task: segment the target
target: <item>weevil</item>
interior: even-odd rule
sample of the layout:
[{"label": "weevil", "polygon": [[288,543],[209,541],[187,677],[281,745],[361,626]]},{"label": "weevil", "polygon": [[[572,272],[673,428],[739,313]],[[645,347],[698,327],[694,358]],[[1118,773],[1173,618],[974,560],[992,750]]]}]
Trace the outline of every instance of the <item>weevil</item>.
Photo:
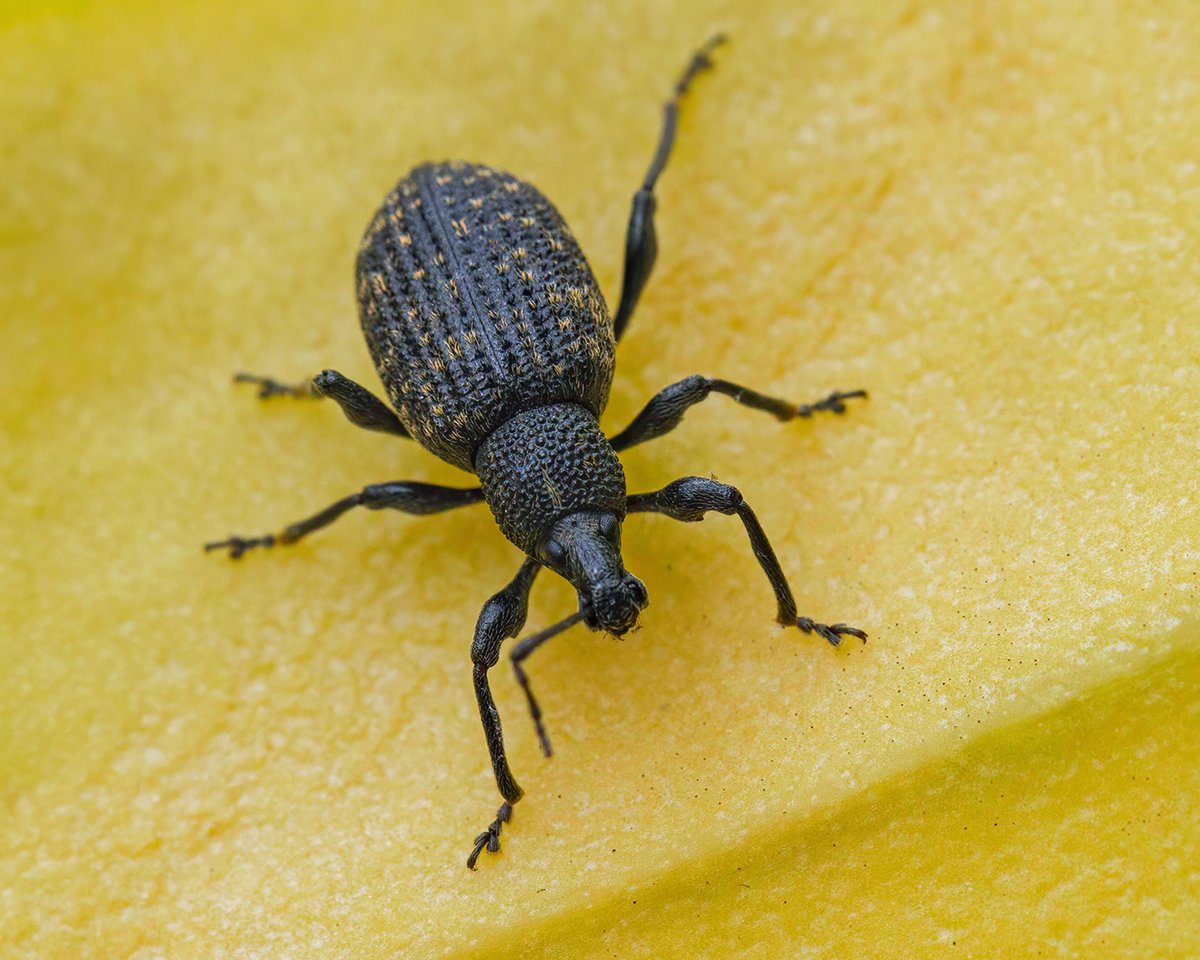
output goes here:
[{"label": "weevil", "polygon": [[680,104],[724,38],[718,34],[694,54],[664,104],[657,149],[633,199],[626,237],[623,278],[616,311],[611,315],[590,267],[558,210],[531,184],[491,166],[462,162],[427,163],[414,168],[388,194],[367,228],[356,257],[357,297],[362,330],[391,406],[333,369],[298,384],[241,373],[234,380],[255,384],[263,399],[280,395],[332,399],[356,426],[416,441],[432,454],[477,476],[478,486],[457,488],[407,481],[372,484],[273,534],[249,538],[237,536],[205,545],[238,558],[251,548],[293,544],[358,506],[425,515],[485,502],[502,532],[526,557],[511,581],[485,603],[476,623],[470,654],[474,689],[501,804],[494,819],[475,839],[466,865],[473,870],[482,851],[498,852],[502,829],[523,794],[506,758],[500,718],[489,684],[489,672],[499,661],[501,644],[524,630],[530,588],[543,568],[565,578],[578,593],[577,611],[517,643],[509,655],[546,757],[552,749],[522,662],[540,645],[578,623],[619,637],[632,629],[649,600],[644,584],[625,569],[621,549],[623,524],[629,514],[653,512],[691,523],[712,512],[738,517],[775,595],[778,623],[819,635],[836,647],[844,635],[867,639],[863,631],[840,622],[830,625],[799,615],[789,583],[757,516],[734,485],[689,475],[653,492],[628,494],[619,453],[673,431],[689,408],[716,393],[785,421],[825,412],[842,414],[847,399],[867,397],[865,390],[836,391],[810,404],[797,404],[718,378],[693,374],[660,390],[625,428],[609,438],[599,426],[614,375],[616,345],[625,332],[657,258],[655,187],[672,153]]}]

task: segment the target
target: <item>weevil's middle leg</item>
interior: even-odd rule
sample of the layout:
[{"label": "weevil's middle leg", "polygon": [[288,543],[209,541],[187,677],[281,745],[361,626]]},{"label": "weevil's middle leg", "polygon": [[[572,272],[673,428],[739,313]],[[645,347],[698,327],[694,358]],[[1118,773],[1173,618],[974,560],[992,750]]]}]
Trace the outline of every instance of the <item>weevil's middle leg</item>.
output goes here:
[{"label": "weevil's middle leg", "polygon": [[410,434],[393,411],[381,400],[364,387],[334,370],[327,369],[309,379],[298,383],[285,383],[272,378],[238,372],[234,377],[235,382],[257,384],[259,398],[266,399],[277,396],[318,399],[326,397],[335,401],[350,422],[365,429],[410,438]]},{"label": "weevil's middle leg", "polygon": [[370,485],[355,493],[341,499],[315,514],[288,526],[278,533],[246,538],[236,535],[221,541],[206,543],[205,552],[220,549],[227,549],[231,558],[240,558],[247,550],[257,547],[266,548],[294,543],[311,533],[330,524],[354,507],[363,506],[371,510],[392,509],[416,515],[428,515],[483,501],[481,488],[453,488],[423,483],[403,481]]},{"label": "weevil's middle leg", "polygon": [[516,678],[525,694],[538,737],[540,746],[545,757],[552,757],[552,748],[543,724],[541,709],[530,687],[528,679],[521,663],[545,642],[583,620],[583,614],[577,612],[542,630],[523,638],[511,651],[510,658]]},{"label": "weevil's middle leg", "polygon": [[620,301],[614,317],[614,336],[620,339],[631,317],[641,293],[652,271],[657,255],[657,242],[654,221],[656,202],[654,191],[657,180],[667,164],[674,142],[680,101],[687,92],[696,75],[712,66],[710,55],[726,38],[718,33],[697,51],[677,82],[672,96],[664,105],[660,138],[653,158],[641,186],[634,196],[627,230],[624,271]]},{"label": "weevil's middle leg", "polygon": [[651,399],[625,430],[613,437],[610,441],[614,449],[619,452],[640,443],[663,436],[679,425],[688,409],[704,400],[713,393],[722,394],[749,408],[769,412],[781,421],[811,417],[818,412],[845,413],[845,400],[868,397],[866,390],[836,391],[816,402],[799,404],[767,395],[725,380],[694,374],[664,388]]},{"label": "weevil's middle leg", "polygon": [[798,615],[795,601],[789,584],[776,555],[755,514],[735,487],[709,479],[698,477],[685,477],[656,492],[630,496],[627,502],[628,512],[657,512],[685,522],[701,521],[708,512],[739,516],[746,530],[755,556],[771,584],[778,605],[777,620],[785,626],[795,626],[807,633],[816,632],[834,646],[840,645],[842,635],[854,636],[866,641],[867,633],[843,623],[828,625]]},{"label": "weevil's middle leg", "polygon": [[471,650],[473,681],[482,724],[497,786],[504,800],[494,821],[475,838],[474,846],[467,860],[467,867],[473,870],[480,854],[485,848],[493,854],[499,850],[501,829],[511,816],[512,806],[521,799],[523,792],[513,776],[506,757],[500,718],[488,681],[488,672],[499,660],[500,647],[504,639],[516,636],[523,626],[527,615],[529,593],[541,565],[527,558],[511,582],[486,602],[478,618]]}]

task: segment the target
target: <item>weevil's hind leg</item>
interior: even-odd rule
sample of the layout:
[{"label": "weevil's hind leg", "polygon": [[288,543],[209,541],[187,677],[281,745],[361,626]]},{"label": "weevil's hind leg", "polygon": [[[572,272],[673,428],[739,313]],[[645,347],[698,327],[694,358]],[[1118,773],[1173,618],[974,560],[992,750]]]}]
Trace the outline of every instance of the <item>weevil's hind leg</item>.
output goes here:
[{"label": "weevil's hind leg", "polygon": [[410,434],[393,411],[381,400],[364,387],[334,370],[328,369],[305,381],[291,384],[266,377],[245,373],[236,373],[233,380],[238,383],[249,383],[257,386],[259,398],[266,399],[277,396],[318,399],[326,397],[335,401],[350,422],[365,429],[410,438]]},{"label": "weevil's hind leg", "polygon": [[784,626],[795,626],[806,633],[816,632],[834,646],[839,646],[842,636],[854,636],[866,642],[867,633],[843,623],[828,625],[798,615],[791,589],[776,555],[756,516],[735,487],[709,479],[698,477],[684,477],[655,492],[631,496],[627,500],[627,512],[656,512],[684,522],[698,522],[709,512],[738,516],[746,530],[755,556],[771,584],[778,606],[777,619]]},{"label": "weevil's hind leg", "polygon": [[712,66],[710,55],[715,48],[725,41],[724,35],[718,34],[697,51],[677,82],[671,98],[664,104],[661,131],[657,148],[641,186],[634,196],[627,230],[624,271],[620,300],[614,319],[614,335],[618,341],[623,334],[654,265],[657,253],[657,244],[654,219],[656,205],[655,186],[669,159],[675,136],[680,102],[696,75]]},{"label": "weevil's hind leg", "polygon": [[473,870],[480,854],[485,848],[492,853],[499,851],[502,826],[510,819],[513,805],[519,801],[523,794],[511,771],[506,757],[500,718],[488,681],[488,672],[499,660],[500,647],[504,639],[514,637],[522,628],[526,619],[529,593],[540,566],[535,560],[527,559],[511,582],[486,602],[477,621],[471,652],[474,686],[482,724],[497,786],[504,800],[491,824],[475,838],[474,846],[467,860],[467,867]]},{"label": "weevil's hind leg", "polygon": [[311,533],[332,523],[349,510],[360,505],[372,510],[393,509],[417,515],[428,515],[483,501],[481,488],[452,488],[416,482],[403,481],[370,485],[355,493],[341,499],[315,514],[290,525],[279,533],[248,538],[237,536],[205,544],[205,552],[226,548],[235,560],[254,547],[266,548],[294,543]]},{"label": "weevil's hind leg", "polygon": [[525,694],[543,754],[548,758],[552,756],[552,748],[543,724],[541,709],[530,687],[528,679],[521,663],[545,642],[583,620],[583,615],[577,612],[543,630],[523,638],[511,651],[510,658],[516,678]]}]

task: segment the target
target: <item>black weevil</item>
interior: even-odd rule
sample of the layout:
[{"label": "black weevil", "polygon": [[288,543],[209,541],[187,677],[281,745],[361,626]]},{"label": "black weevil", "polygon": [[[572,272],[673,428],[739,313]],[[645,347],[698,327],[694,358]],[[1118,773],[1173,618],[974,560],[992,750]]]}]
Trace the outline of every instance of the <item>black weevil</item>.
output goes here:
[{"label": "black weevil", "polygon": [[532,713],[543,752],[551,755],[541,716],[521,663],[538,645],[578,623],[619,636],[633,628],[648,599],[644,585],[623,568],[621,526],[628,513],[657,512],[682,521],[700,521],[708,511],[739,517],[776,597],[779,623],[818,633],[835,646],[845,634],[867,639],[861,629],[799,617],[788,581],[756,516],[735,487],[709,479],[687,476],[655,492],[628,495],[619,452],[674,430],[688,408],[715,392],[786,421],[823,411],[842,413],[848,398],[867,396],[864,391],[835,392],[815,403],[796,405],[720,379],[692,375],[659,391],[625,430],[608,439],[598,426],[614,375],[615,351],[657,257],[654,187],[673,146],[679,102],[723,38],[717,35],[695,54],[666,103],[657,150],[631,207],[620,301],[613,317],[573,235],[553,205],[534,186],[492,167],[459,162],[416,166],[388,195],[366,230],[357,258],[357,289],[362,330],[394,411],[360,385],[329,369],[298,386],[241,373],[234,379],[259,385],[259,396],[329,397],[359,427],[414,439],[437,456],[480,477],[480,487],[454,488],[404,481],[370,485],[276,534],[208,543],[205,550],[226,549],[235,559],[251,548],[293,543],[357,506],[427,515],[485,501],[502,531],[527,557],[511,582],[487,601],[478,617],[471,651],[474,687],[502,805],[492,823],[477,837],[466,864],[473,869],[481,850],[498,851],[500,832],[523,793],[509,767],[487,673],[498,662],[501,643],[522,631],[532,582],[543,566],[567,579],[578,592],[578,611],[515,645],[510,658]]}]

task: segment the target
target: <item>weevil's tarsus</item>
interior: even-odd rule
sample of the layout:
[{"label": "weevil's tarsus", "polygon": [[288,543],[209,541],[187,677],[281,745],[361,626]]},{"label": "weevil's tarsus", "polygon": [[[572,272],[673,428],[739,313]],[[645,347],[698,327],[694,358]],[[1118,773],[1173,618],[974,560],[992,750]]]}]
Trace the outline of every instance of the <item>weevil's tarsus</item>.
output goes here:
[{"label": "weevil's tarsus", "polygon": [[258,395],[260,399],[268,399],[278,396],[286,396],[294,398],[315,399],[320,396],[312,390],[311,379],[296,383],[288,383],[268,377],[242,372],[236,372],[233,377],[234,383],[245,383],[255,385],[258,389]]},{"label": "weevil's tarsus", "polygon": [[711,479],[692,476],[679,479],[658,491],[630,496],[628,500],[628,512],[656,512],[684,522],[698,522],[709,512],[738,516],[746,530],[753,551],[775,594],[778,622],[786,626],[795,626],[806,632],[816,632],[835,646],[839,644],[841,635],[853,635],[865,641],[867,636],[863,631],[840,623],[830,627],[797,614],[796,604],[789,584],[772,546],[756,515],[735,487]]},{"label": "weevil's tarsus", "polygon": [[525,695],[543,755],[548,758],[552,756],[552,747],[543,723],[541,708],[532,691],[525,670],[520,664],[544,643],[583,620],[583,612],[577,612],[552,625],[519,641],[510,653],[510,658],[516,678]]},{"label": "weevil's tarsus", "polygon": [[209,542],[204,545],[204,551],[209,552],[221,549],[227,550],[230,559],[239,559],[248,551],[257,547],[271,548],[276,544],[276,538],[272,533],[258,537],[247,538],[235,535],[220,541]]},{"label": "weevil's tarsus", "polygon": [[695,53],[676,84],[672,96],[664,105],[658,144],[641,186],[634,195],[627,230],[621,294],[613,325],[614,335],[618,342],[622,337],[655,264],[657,253],[657,242],[654,218],[656,207],[655,186],[669,159],[674,142],[681,99],[686,95],[696,75],[712,66],[711,52],[726,40],[724,34],[717,34]]},{"label": "weevil's tarsus", "polygon": [[619,452],[636,445],[662,436],[676,428],[689,408],[701,402],[714,393],[726,395],[745,407],[770,413],[783,422],[799,417],[810,418],[816,412],[844,413],[846,409],[844,400],[868,396],[865,390],[834,392],[823,399],[810,404],[801,404],[764,394],[752,389],[725,380],[698,375],[692,375],[666,387],[653,397],[626,428],[611,439],[612,448]]},{"label": "weevil's tarsus", "polygon": [[796,415],[803,418],[811,418],[816,412],[829,412],[840,415],[846,411],[845,400],[856,398],[867,399],[868,395],[866,390],[859,389],[845,392],[836,391],[821,400],[811,404],[802,404],[797,408]]},{"label": "weevil's tarsus", "polygon": [[332,523],[351,509],[360,506],[373,510],[392,509],[416,515],[429,515],[482,502],[483,494],[481,488],[455,488],[410,481],[399,481],[370,485],[337,501],[313,515],[288,526],[279,533],[249,538],[234,535],[228,539],[205,544],[205,552],[227,548],[231,558],[238,559],[250,548],[293,544],[309,534]]},{"label": "weevil's tarsus", "polygon": [[475,870],[478,857],[485,848],[491,853],[499,852],[500,844],[500,834],[504,823],[508,823],[512,813],[512,805],[505,801],[498,809],[496,818],[488,827],[475,838],[474,846],[466,862],[468,869]]},{"label": "weevil's tarsus", "polygon": [[815,632],[826,639],[833,646],[839,646],[843,635],[847,635],[857,637],[865,643],[869,635],[861,630],[842,623],[827,625],[816,622],[806,617],[798,617],[795,625],[805,632]]}]

